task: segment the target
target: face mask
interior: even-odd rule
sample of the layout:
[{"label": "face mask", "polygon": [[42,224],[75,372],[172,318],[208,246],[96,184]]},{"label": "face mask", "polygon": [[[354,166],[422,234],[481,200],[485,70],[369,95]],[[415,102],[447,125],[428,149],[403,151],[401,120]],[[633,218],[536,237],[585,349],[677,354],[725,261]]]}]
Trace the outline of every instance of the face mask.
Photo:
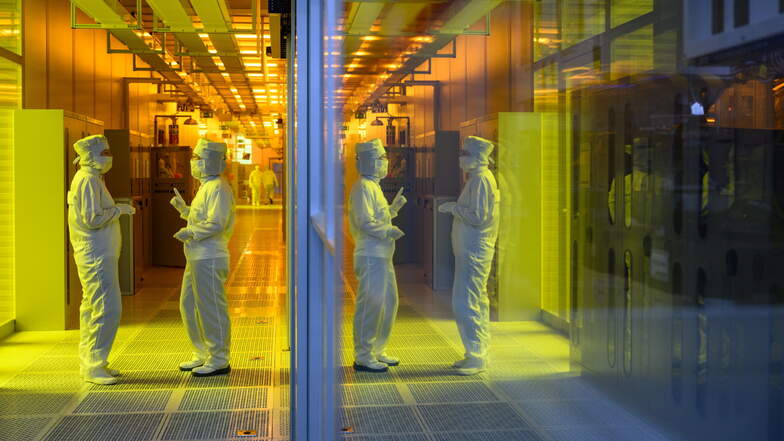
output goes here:
[{"label": "face mask", "polygon": [[386,159],[377,159],[376,162],[376,176],[380,178],[383,178],[387,176],[388,172],[388,160]]},{"label": "face mask", "polygon": [[206,176],[205,167],[206,169],[205,159],[200,159],[198,160],[191,160],[190,164],[191,166],[191,173],[194,178],[200,179]]},{"label": "face mask", "polygon": [[469,156],[460,156],[459,159],[459,164],[460,168],[464,171],[470,171],[476,167],[476,163],[475,159]]},{"label": "face mask", "polygon": [[96,157],[95,162],[99,171],[103,174],[107,173],[111,169],[113,162],[113,158],[110,156],[101,156],[97,158]]}]

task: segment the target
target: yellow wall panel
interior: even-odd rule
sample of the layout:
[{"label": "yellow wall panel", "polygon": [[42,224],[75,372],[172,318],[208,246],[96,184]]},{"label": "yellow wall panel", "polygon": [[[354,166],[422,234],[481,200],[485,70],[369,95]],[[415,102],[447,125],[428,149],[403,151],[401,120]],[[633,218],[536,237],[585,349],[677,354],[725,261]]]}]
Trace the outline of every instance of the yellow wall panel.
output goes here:
[{"label": "yellow wall panel", "polygon": [[65,311],[66,225],[64,191],[65,179],[65,152],[63,147],[64,115],[61,110],[19,110],[14,116],[15,213],[16,255],[16,312],[17,330],[65,330]]}]

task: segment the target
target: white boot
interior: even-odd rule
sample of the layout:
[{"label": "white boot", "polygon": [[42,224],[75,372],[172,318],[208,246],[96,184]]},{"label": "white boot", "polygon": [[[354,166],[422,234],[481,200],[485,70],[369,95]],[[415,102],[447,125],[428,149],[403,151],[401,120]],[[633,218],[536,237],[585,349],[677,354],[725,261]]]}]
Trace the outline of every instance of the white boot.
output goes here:
[{"label": "white boot", "polygon": [[454,368],[458,369],[464,367],[462,366],[470,360],[467,358],[465,358],[454,362],[451,366]]},{"label": "white boot", "polygon": [[178,368],[182,371],[189,371],[193,370],[193,369],[204,365],[204,360],[203,360],[195,358],[194,359],[184,362],[180,363]]},{"label": "white boot", "polygon": [[462,361],[464,361],[461,366],[457,368],[456,375],[468,376],[477,375],[487,370],[487,364],[484,360],[472,358],[468,359]]},{"label": "white boot", "polygon": [[387,364],[380,362],[376,360],[369,360],[360,362],[355,360],[353,367],[355,371],[368,372],[378,373],[387,372],[389,368]]},{"label": "white boot", "polygon": [[220,368],[208,365],[203,365],[192,369],[192,375],[196,377],[205,377],[221,375],[227,374],[231,371],[231,367],[228,365]]},{"label": "white boot", "polygon": [[387,354],[383,353],[381,354],[380,354],[376,357],[379,362],[385,364],[389,366],[397,366],[400,364],[400,360],[397,358],[388,356]]},{"label": "white boot", "polygon": [[83,376],[84,380],[87,382],[100,385],[111,385],[116,384],[118,380],[103,368],[98,368]]}]

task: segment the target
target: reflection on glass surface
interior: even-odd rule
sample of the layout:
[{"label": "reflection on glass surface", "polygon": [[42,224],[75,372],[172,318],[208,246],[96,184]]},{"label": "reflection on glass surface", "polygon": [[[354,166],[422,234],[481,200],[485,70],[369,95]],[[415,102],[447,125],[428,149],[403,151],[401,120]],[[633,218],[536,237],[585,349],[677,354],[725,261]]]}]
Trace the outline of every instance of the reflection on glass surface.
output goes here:
[{"label": "reflection on glass surface", "polygon": [[[346,10],[348,55],[342,89],[353,97],[345,103],[346,151],[365,138],[399,139],[404,128],[411,145],[395,145],[394,155],[406,158],[411,173],[403,174],[399,160],[390,179],[404,186],[411,206],[396,221],[406,233],[395,258],[402,307],[389,343],[402,362],[388,377],[344,377],[346,421],[355,421],[365,404],[352,392],[372,381],[406,391],[395,403],[403,413],[410,393],[424,418],[405,433],[462,432],[531,431],[531,439],[573,439],[577,425],[584,439],[771,440],[784,437],[784,272],[784,179],[779,171],[784,165],[784,13],[776,1],[741,2],[720,15],[713,6],[723,2],[624,0],[544,0],[535,2],[455,2],[416,8],[402,5],[374,8],[349,1]],[[462,355],[451,307],[451,289],[432,282],[453,263],[438,259],[451,253],[449,225],[433,212],[432,200],[456,197],[462,177],[455,158],[461,141],[475,135],[496,142],[493,170],[502,196],[499,241],[488,288],[492,321],[489,371],[473,380],[500,394],[479,399],[481,386],[456,382],[449,365]],[[467,417],[482,402],[493,402],[499,415],[509,409],[509,425],[487,425]],[[372,125],[375,118],[410,117],[410,126]],[[447,425],[433,416],[441,412],[472,423]],[[515,422],[524,415],[536,428]],[[357,178],[346,174],[347,186]]]},{"label": "reflection on glass surface", "polygon": [[[4,58],[0,58],[0,184],[0,242],[0,268],[6,269],[0,273],[0,324],[14,318],[14,267],[13,244],[14,240],[13,167],[13,109],[21,108],[22,100],[21,65]],[[21,0],[7,0],[0,2],[0,47],[21,55]]]}]

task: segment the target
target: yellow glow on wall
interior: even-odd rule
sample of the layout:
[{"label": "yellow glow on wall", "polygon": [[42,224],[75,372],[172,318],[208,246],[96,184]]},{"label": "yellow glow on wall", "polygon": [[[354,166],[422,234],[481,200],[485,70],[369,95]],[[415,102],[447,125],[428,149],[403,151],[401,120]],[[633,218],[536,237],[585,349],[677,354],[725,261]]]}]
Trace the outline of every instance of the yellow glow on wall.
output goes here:
[{"label": "yellow glow on wall", "polygon": [[611,78],[614,80],[628,76],[648,71],[653,69],[654,62],[653,41],[653,25],[648,25],[628,34],[619,37],[614,40],[611,45]]}]

